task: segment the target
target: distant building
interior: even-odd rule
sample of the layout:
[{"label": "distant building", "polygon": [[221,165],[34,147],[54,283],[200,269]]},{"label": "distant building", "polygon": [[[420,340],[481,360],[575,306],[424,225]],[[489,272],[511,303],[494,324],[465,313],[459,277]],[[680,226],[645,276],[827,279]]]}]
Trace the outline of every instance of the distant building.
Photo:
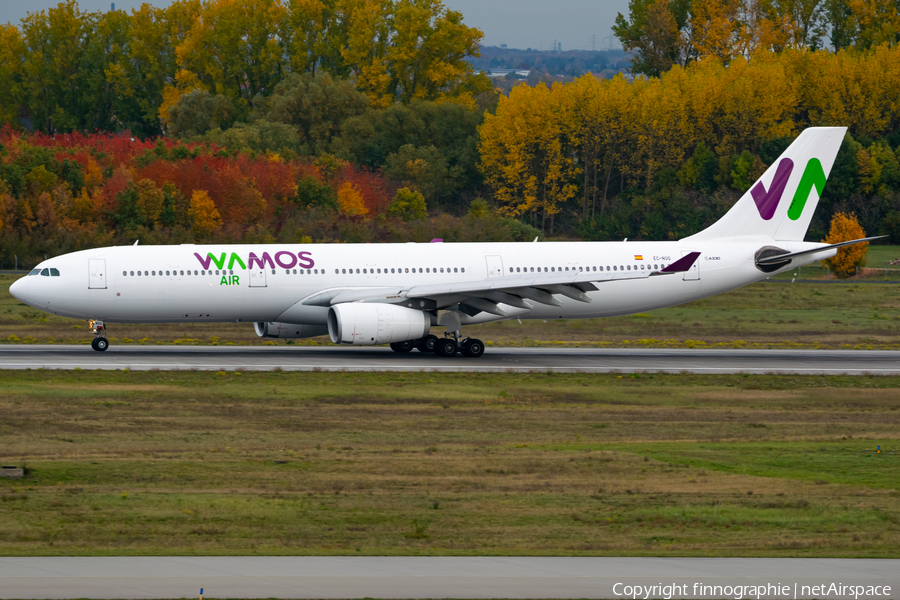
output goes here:
[{"label": "distant building", "polygon": [[526,77],[530,74],[530,70],[504,69],[491,69],[488,71],[482,71],[487,77],[492,78],[501,78],[505,77],[511,73],[519,77]]}]

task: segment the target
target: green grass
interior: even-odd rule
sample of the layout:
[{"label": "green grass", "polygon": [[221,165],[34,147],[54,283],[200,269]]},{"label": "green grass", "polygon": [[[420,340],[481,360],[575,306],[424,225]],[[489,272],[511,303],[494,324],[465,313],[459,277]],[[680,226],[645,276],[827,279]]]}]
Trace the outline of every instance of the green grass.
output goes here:
[{"label": "green grass", "polygon": [[[482,374],[107,372],[0,372],[0,463],[27,465],[30,474],[23,480],[0,480],[0,555],[231,554],[868,556],[896,558],[900,532],[898,447],[900,443],[900,377],[879,377]],[[877,443],[886,453],[873,455]]]}]

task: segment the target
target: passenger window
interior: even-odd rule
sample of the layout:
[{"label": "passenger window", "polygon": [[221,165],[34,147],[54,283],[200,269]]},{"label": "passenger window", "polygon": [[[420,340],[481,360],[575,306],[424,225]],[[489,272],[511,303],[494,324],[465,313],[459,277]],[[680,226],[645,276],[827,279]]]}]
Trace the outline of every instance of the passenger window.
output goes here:
[{"label": "passenger window", "polygon": [[461,268],[461,272],[464,273],[465,273],[465,269],[463,268]]},{"label": "passenger window", "polygon": [[339,270],[337,269],[335,269],[335,274],[339,274]]},{"label": "passenger window", "polygon": [[456,268],[454,268],[454,273],[458,273],[458,269]]},{"label": "passenger window", "polygon": [[616,271],[617,269],[617,267],[615,266],[613,266],[613,271]]},{"label": "passenger window", "polygon": [[[127,271],[123,271],[123,276],[127,276]],[[34,272],[30,273],[33,274],[34,274]]]},{"label": "passenger window", "polygon": [[134,276],[134,271],[131,271],[130,274],[130,276]]}]

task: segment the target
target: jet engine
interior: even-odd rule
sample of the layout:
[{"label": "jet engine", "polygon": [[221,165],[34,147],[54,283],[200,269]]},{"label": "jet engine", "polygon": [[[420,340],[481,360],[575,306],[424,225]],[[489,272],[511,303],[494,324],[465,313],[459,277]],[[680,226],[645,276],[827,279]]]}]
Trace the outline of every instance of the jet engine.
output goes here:
[{"label": "jet engine", "polygon": [[291,324],[279,322],[258,322],[253,325],[256,332],[259,337],[268,338],[291,339],[314,337],[324,335],[328,332],[327,327],[319,325]]},{"label": "jet engine", "polygon": [[329,335],[333,343],[353,345],[372,345],[392,343],[423,338],[429,333],[431,322],[430,315],[422,311],[390,304],[376,303],[346,303],[332,306],[328,311],[327,326]]}]

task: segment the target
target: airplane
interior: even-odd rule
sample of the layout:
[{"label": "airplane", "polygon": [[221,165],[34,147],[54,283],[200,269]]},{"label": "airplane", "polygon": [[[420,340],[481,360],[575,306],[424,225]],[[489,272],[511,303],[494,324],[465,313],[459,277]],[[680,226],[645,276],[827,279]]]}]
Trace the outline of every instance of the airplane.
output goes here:
[{"label": "airplane", "polygon": [[[783,271],[834,256],[839,247],[879,239],[874,237],[828,245],[803,240],[847,128],[807,128],[722,218],[703,231],[677,241],[512,243],[289,244],[130,246],[84,250],[45,260],[9,288],[13,296],[29,306],[62,316],[88,320],[93,335],[92,349],[103,352],[109,347],[107,323],[251,322],[260,338],[304,339],[327,334],[335,344],[363,346],[386,344],[401,354],[415,349],[445,357],[483,355],[484,342],[461,334],[464,326],[508,319],[576,319],[632,314],[677,305],[739,288]],[[430,333],[435,325],[446,328],[443,338]]]}]

